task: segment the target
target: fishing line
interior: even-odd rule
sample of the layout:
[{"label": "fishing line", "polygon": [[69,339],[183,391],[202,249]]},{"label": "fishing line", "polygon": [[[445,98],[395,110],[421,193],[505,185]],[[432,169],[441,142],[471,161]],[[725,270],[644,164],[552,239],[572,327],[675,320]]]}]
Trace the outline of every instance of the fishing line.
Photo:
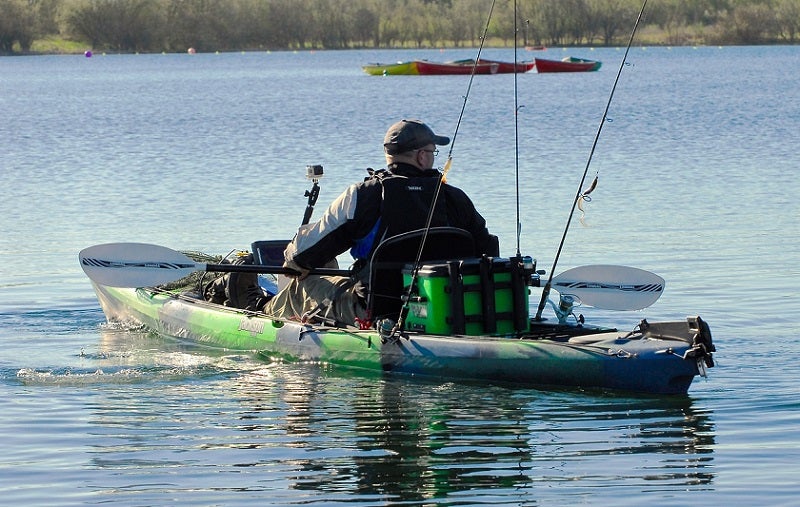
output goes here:
[{"label": "fishing line", "polygon": [[[596,147],[604,124],[606,123],[608,114],[621,73],[627,61],[627,57],[636,33],[638,27],[645,11],[647,0],[644,0],[631,33],[621,62],[592,145],[587,162],[567,219],[566,225],[553,262],[547,282],[544,287],[535,318],[536,321],[541,320],[541,316],[549,295],[551,288],[553,276],[565,242],[576,207],[583,198],[582,192]],[[583,195],[587,195],[596,187],[597,176],[595,180],[588,191]]]},{"label": "fishing line", "polygon": [[398,319],[392,330],[393,335],[402,328],[404,317],[407,313],[410,294],[416,284],[417,274],[425,244],[431,227],[433,217],[442,186],[446,181],[446,177],[452,165],[452,156],[459,129],[463,118],[473,82],[486,39],[496,0],[492,0],[483,33],[468,82],[467,88],[448,152],[447,159],[443,168],[441,177],[438,179],[427,218],[424,230],[416,256],[408,290],[399,314]]},{"label": "fishing line", "polygon": [[516,256],[521,257],[520,245],[521,229],[520,206],[520,183],[519,160],[519,126],[518,118],[520,107],[518,104],[518,86],[517,67],[518,34],[517,1],[515,0],[513,6],[514,14],[513,18],[514,26],[514,105],[514,126],[515,148],[515,176],[516,222]]},{"label": "fishing line", "polygon": [[581,224],[585,226],[586,224],[584,220],[585,218],[585,211],[583,205],[584,201],[585,203],[591,202],[592,199],[590,195],[595,189],[598,183],[599,177],[599,172],[596,172],[593,180],[589,187],[580,194],[577,204],[577,207],[581,213],[580,220]]},{"label": "fishing line", "polygon": [[447,160],[443,169],[443,176],[446,177],[447,172],[449,172],[452,161],[452,155],[460,126],[463,118],[473,82],[485,42],[496,0],[493,0],[490,7],[483,33],[481,38],[476,57],[468,83],[467,89],[463,99],[462,107],[457,121],[448,153]]}]

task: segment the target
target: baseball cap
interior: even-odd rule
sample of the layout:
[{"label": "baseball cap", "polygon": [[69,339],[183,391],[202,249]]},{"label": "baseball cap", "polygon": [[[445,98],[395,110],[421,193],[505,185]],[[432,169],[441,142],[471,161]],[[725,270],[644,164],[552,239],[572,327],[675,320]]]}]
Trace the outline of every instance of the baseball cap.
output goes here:
[{"label": "baseball cap", "polygon": [[420,120],[408,119],[404,119],[390,126],[384,138],[384,146],[387,154],[393,155],[421,148],[430,144],[441,145],[446,145],[450,143],[450,137],[436,135],[429,127]]}]

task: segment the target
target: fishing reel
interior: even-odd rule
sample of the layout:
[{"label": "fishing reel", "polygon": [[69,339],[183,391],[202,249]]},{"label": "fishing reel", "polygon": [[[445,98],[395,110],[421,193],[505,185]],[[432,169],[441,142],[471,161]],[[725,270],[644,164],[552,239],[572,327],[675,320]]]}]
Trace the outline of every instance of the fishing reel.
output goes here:
[{"label": "fishing reel", "polygon": [[569,317],[572,316],[578,324],[582,324],[586,321],[583,315],[575,315],[574,310],[575,305],[580,306],[580,299],[574,296],[567,294],[559,294],[559,301],[557,305],[550,299],[547,300],[552,307],[556,315],[559,324],[566,324]]},{"label": "fishing reel", "polygon": [[545,274],[545,270],[537,270],[537,260],[529,256],[513,257],[512,259],[517,261],[524,274],[526,285],[533,287],[541,287],[541,276]]}]

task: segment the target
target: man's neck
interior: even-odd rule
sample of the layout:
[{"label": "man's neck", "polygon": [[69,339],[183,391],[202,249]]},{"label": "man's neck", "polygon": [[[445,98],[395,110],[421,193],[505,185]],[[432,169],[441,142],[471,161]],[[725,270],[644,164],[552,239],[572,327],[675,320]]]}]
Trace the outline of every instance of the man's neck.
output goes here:
[{"label": "man's neck", "polygon": [[434,169],[423,169],[408,163],[400,162],[395,162],[388,165],[388,170],[393,174],[410,177],[433,177],[439,175],[438,171]]}]

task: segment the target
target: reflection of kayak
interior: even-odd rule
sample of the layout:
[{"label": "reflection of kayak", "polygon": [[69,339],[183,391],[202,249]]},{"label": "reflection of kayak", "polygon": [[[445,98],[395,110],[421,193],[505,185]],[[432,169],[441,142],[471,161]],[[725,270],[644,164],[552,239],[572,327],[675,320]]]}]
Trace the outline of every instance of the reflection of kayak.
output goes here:
[{"label": "reflection of kayak", "polygon": [[[559,321],[537,321],[528,315],[528,287],[536,274],[520,257],[488,260],[473,259],[422,264],[410,300],[410,309],[403,329],[394,333],[381,320],[364,329],[272,319],[260,312],[241,310],[205,301],[195,292],[149,288],[118,288],[110,286],[120,279],[120,285],[134,285],[139,272],[195,270],[217,271],[217,266],[234,271],[231,265],[200,265],[176,252],[165,259],[156,254],[128,256],[129,262],[91,252],[99,245],[81,252],[81,263],[92,280],[101,305],[109,321],[133,322],[165,335],[225,349],[253,351],[266,358],[319,362],[380,372],[544,386],[572,386],[663,394],[685,394],[695,376],[714,364],[710,353],[714,351],[709,328],[698,316],[675,322],[649,323],[643,320],[635,329],[621,331],[586,325],[567,308],[573,294],[585,301],[599,301],[611,308],[616,306],[632,308],[658,297],[664,285],[656,275],[630,267],[586,266],[569,270],[553,279],[553,289],[561,293],[561,301],[553,306]],[[274,273],[283,268],[251,265],[235,269]],[[127,253],[143,244],[123,244]]]},{"label": "reflection of kayak", "polygon": [[552,60],[537,58],[535,60],[535,65],[538,73],[569,72],[579,72],[596,71],[601,67],[602,63],[598,61],[583,59],[572,57],[567,57],[561,60]]}]

